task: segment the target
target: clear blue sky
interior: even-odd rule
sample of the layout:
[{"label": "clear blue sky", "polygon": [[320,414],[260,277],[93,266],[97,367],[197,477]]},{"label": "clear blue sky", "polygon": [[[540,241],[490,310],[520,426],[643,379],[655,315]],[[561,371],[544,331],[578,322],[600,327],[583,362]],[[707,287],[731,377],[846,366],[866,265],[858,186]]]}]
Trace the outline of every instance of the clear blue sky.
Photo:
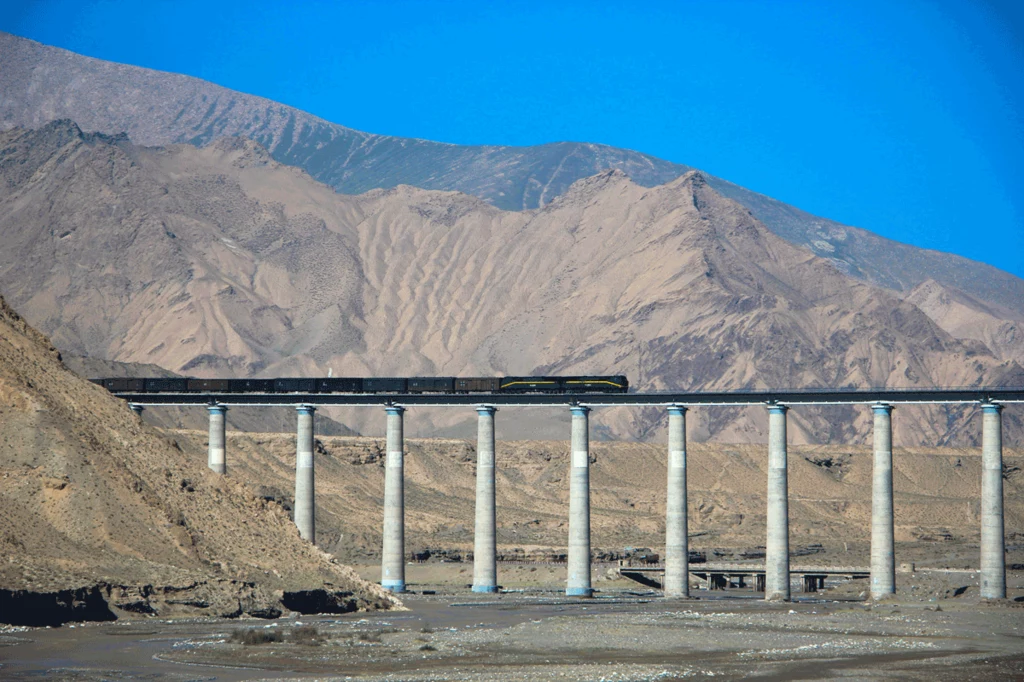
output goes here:
[{"label": "clear blue sky", "polygon": [[957,253],[1024,275],[1024,0],[777,1],[617,2],[310,2],[84,1],[8,2],[0,16],[1,29],[98,58],[197,76],[234,89],[275,99],[358,130],[452,142],[526,145],[561,140],[598,142],[634,149],[699,168],[820,215],[917,245]]}]

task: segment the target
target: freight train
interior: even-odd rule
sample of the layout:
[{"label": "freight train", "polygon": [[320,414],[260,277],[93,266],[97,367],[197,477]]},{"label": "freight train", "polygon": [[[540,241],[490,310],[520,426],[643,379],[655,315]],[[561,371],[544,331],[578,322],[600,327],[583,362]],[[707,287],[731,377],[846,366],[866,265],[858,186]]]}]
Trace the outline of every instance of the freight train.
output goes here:
[{"label": "freight train", "polygon": [[280,394],[294,393],[399,394],[427,393],[468,394],[549,393],[560,394],[595,393],[627,393],[629,386],[626,376],[614,376],[528,377],[476,377],[348,378],[344,377],[312,378],[236,379],[205,379],[181,377],[165,378],[97,378],[90,381],[102,386],[112,393],[257,393]]}]

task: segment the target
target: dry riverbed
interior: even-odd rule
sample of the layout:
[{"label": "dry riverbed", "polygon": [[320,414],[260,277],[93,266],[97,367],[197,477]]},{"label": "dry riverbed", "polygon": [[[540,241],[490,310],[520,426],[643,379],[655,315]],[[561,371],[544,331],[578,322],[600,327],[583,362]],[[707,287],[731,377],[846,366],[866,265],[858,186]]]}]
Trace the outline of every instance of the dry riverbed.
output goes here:
[{"label": "dry riverbed", "polygon": [[[695,591],[696,600],[669,601],[643,589],[613,586],[610,581],[594,600],[565,599],[555,587],[527,587],[500,595],[474,595],[463,589],[419,584],[406,600],[409,611],[325,617],[294,616],[273,621],[248,620],[136,621],[47,629],[6,628],[0,636],[0,676],[4,679],[113,680],[253,680],[282,678],[340,680],[656,680],[754,677],[760,679],[918,679],[922,680],[1017,679],[1024,677],[1024,602],[982,604],[967,591],[957,596],[939,591],[940,596],[871,604],[846,597],[857,585],[844,585],[817,595],[801,595],[791,604],[766,604],[749,591],[737,590],[727,594]],[[1012,595],[1021,596],[1016,579]]]}]

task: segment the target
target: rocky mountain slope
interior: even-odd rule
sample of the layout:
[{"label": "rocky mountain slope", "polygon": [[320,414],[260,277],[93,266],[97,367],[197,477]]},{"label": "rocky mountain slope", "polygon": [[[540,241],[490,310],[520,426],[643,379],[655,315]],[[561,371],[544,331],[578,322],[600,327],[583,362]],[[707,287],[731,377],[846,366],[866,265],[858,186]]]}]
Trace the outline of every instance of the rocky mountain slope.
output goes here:
[{"label": "rocky mountain slope", "polygon": [[236,480],[211,474],[202,459],[185,454],[174,440],[141,423],[125,404],[65,369],[49,340],[31,328],[0,298],[0,550],[0,623],[57,624],[71,620],[104,620],[127,614],[272,616],[287,608],[298,610],[384,608],[397,604],[380,588],[360,580],[354,573],[302,539],[285,512]]},{"label": "rocky mountain slope", "polygon": [[[197,147],[142,148],[121,137],[84,134],[71,122],[54,122],[35,132],[17,129],[0,134],[0,231],[7,247],[0,255],[0,289],[64,350],[128,362],[148,362],[188,374],[446,375],[613,372],[626,374],[642,389],[753,388],[807,386],[927,386],[1022,385],[1017,342],[995,351],[980,341],[959,341],[909,301],[849,276],[829,262],[776,237],[740,205],[721,195],[696,171],[661,186],[646,189],[616,170],[582,180],[541,209],[508,213],[465,194],[402,187],[341,196],[298,169],[279,164],[254,142],[235,138]],[[897,442],[910,445],[976,442],[977,426],[960,407],[904,408],[896,422]],[[867,434],[868,416],[851,409],[795,411],[792,430],[797,442],[850,442]],[[694,438],[747,442],[764,438],[764,409],[723,408],[696,412]],[[647,439],[657,433],[664,416],[658,409],[601,411],[598,435]],[[472,427],[472,413],[423,410],[410,421],[415,434],[461,433]],[[502,437],[561,437],[565,415],[501,420]],[[374,434],[383,420],[364,411],[341,417],[362,433]],[[1008,437],[1020,437],[1020,415],[1007,411]]]},{"label": "rocky mountain slope", "polygon": [[[260,142],[276,160],[305,169],[316,179],[349,194],[406,184],[427,189],[458,190],[510,210],[533,209],[550,203],[578,180],[610,168],[621,170],[643,187],[671,181],[693,169],[636,152],[594,144],[563,142],[532,147],[464,146],[370,134],[346,128],[276,102],[230,90],[193,78],[93,59],[0,32],[0,130],[16,126],[37,127],[55,119],[72,118],[82,129],[115,135],[126,131],[134,142],[145,145],[184,143],[203,145],[223,136],[244,136]],[[1000,309],[1000,317],[1019,323],[1024,317],[1024,280],[983,264],[949,254],[925,250],[894,242],[869,232],[815,216],[719,178],[705,176],[708,183],[722,195],[740,202],[771,230],[792,243],[804,246],[853,276],[904,293],[931,279]]]}]

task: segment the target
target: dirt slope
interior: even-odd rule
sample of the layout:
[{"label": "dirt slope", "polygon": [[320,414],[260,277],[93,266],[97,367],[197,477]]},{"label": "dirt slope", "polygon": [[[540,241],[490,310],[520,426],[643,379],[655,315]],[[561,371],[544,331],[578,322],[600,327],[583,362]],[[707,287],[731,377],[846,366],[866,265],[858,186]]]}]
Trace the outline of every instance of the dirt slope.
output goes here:
[{"label": "dirt slope", "polygon": [[[184,455],[176,441],[141,423],[125,404],[65,369],[48,339],[31,328],[0,299],[0,534],[0,602],[3,621],[56,622],[129,613],[171,615],[275,615],[283,606],[305,610],[304,591],[311,591],[336,608],[384,608],[394,604],[387,595],[300,538],[286,512],[260,498],[238,481],[219,477],[206,470],[204,462]],[[72,601],[83,605],[76,614]]]},{"label": "dirt slope", "polygon": [[1002,359],[1015,361],[1019,364],[1024,364],[1024,323],[1000,307],[984,303],[954,288],[944,286],[933,280],[928,280],[915,287],[904,299],[922,310],[942,328],[956,338],[980,341]]},{"label": "dirt slope", "polygon": [[[141,148],[122,138],[86,135],[66,121],[38,130],[0,133],[0,229],[9,248],[0,254],[0,287],[63,350],[121,361],[152,363],[186,374],[475,375],[545,373],[624,373],[641,389],[1016,385],[1024,384],[1024,370],[1012,359],[1024,340],[1010,340],[996,353],[981,341],[956,339],[910,302],[847,276],[832,264],[774,236],[743,207],[717,193],[698,172],[654,188],[644,188],[617,171],[587,178],[538,211],[504,212],[466,195],[402,187],[351,197],[338,194],[296,169],[278,164],[251,141],[231,139],[206,147]],[[898,445],[977,443],[962,407],[908,408],[896,431]],[[760,443],[766,428],[763,408],[700,411],[693,439]],[[796,442],[847,442],[869,426],[865,416],[850,410],[806,410],[792,419]],[[665,418],[660,410],[613,410],[599,414],[598,437],[652,438],[658,434]],[[420,414],[413,435],[469,435],[474,427],[469,410]],[[559,438],[564,432],[563,419],[547,415],[520,421],[511,438]],[[331,414],[361,433],[378,434],[381,420],[362,411],[355,416]],[[1011,443],[1022,433],[1019,417],[1009,415],[1006,430]]]}]

